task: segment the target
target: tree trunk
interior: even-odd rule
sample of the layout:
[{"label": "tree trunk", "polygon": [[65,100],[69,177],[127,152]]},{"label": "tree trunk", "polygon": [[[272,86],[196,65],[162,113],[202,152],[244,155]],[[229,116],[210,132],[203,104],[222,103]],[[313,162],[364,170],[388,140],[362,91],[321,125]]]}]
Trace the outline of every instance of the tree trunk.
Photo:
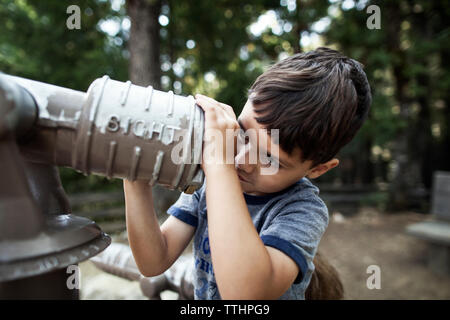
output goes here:
[{"label": "tree trunk", "polygon": [[158,20],[161,9],[161,0],[127,0],[127,12],[130,18],[131,24],[130,36],[128,46],[130,54],[129,71],[129,77],[133,84],[144,86],[152,85],[156,89],[161,89],[160,80],[161,76],[160,61],[160,51],[159,24]]},{"label": "tree trunk", "polygon": [[410,157],[409,134],[408,130],[415,130],[409,126],[411,121],[410,108],[410,102],[407,96],[406,91],[410,79],[404,74],[407,69],[406,53],[400,47],[400,32],[403,19],[399,2],[394,1],[385,6],[386,14],[385,24],[388,30],[387,48],[389,53],[393,56],[393,72],[395,92],[395,97],[400,109],[399,120],[405,125],[400,128],[395,141],[395,145],[393,155],[395,165],[390,186],[390,210],[405,210],[408,206],[408,193],[416,184],[420,166],[418,165],[417,160]]},{"label": "tree trunk", "polygon": [[[442,129],[442,137],[438,146],[437,146],[434,169],[450,171],[450,92],[447,85],[440,94],[440,98],[444,101],[443,119],[445,124]],[[439,48],[439,53],[441,64],[441,70],[445,70],[443,74],[440,78],[445,82],[445,75],[450,69],[450,49],[448,45],[444,45]],[[449,19],[448,10],[446,10],[445,2],[436,2],[434,4],[437,12],[441,13],[442,16],[439,27],[444,25]]]},{"label": "tree trunk", "polygon": [[[417,40],[418,49],[412,51],[421,53],[416,55],[414,64],[427,66],[426,71],[425,70],[416,75],[416,82],[420,89],[417,92],[417,101],[420,107],[419,115],[416,120],[415,130],[415,134],[411,143],[415,145],[413,157],[419,159],[421,167],[421,179],[424,185],[427,189],[431,189],[432,185],[432,177],[434,168],[433,150],[434,140],[431,131],[432,120],[431,119],[431,101],[434,88],[432,86],[430,74],[432,69],[429,62],[431,57],[435,53],[425,54],[418,50],[427,44],[429,45],[433,40],[434,36],[432,26],[434,22],[427,18],[427,14],[424,10],[411,16],[412,31]],[[414,1],[410,0],[409,6],[414,7]]]},{"label": "tree trunk", "polygon": [[[440,170],[450,171],[450,91],[448,90],[442,93],[442,98],[445,104],[443,118],[444,116],[445,122],[444,120],[445,125],[443,129],[442,129],[444,137],[442,139],[439,147],[438,148],[438,155],[435,160],[437,161],[437,165],[434,167]],[[443,48],[440,53],[442,66],[442,70],[450,70],[450,50],[447,48]]]}]

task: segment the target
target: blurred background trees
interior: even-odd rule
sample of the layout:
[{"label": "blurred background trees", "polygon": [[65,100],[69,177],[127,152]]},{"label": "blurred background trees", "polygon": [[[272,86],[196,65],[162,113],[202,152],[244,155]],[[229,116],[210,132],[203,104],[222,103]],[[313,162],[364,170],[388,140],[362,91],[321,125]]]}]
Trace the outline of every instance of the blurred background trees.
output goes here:
[{"label": "blurred background trees", "polygon": [[[317,180],[320,185],[357,186],[370,186],[386,192],[389,197],[381,198],[392,210],[415,209],[427,211],[427,199],[432,183],[432,173],[437,170],[450,170],[450,73],[449,69],[450,53],[450,2],[443,0],[428,1],[424,0],[377,1],[373,0],[255,0],[251,1],[225,0],[205,1],[143,0],[93,0],[76,2],[81,10],[81,30],[69,30],[66,26],[67,8],[74,1],[56,0],[37,1],[23,0],[0,0],[0,71],[84,91],[94,79],[106,74],[115,79],[124,81],[130,79],[137,84],[154,86],[184,95],[200,92],[233,106],[238,116],[246,100],[247,88],[271,64],[292,54],[324,46],[334,48],[363,63],[373,90],[373,104],[369,119],[354,140],[340,152],[341,166]],[[121,182],[93,176],[85,178],[71,169],[61,169],[62,179],[67,192],[121,188]],[[368,29],[366,8],[373,3],[381,8],[381,29]]]}]

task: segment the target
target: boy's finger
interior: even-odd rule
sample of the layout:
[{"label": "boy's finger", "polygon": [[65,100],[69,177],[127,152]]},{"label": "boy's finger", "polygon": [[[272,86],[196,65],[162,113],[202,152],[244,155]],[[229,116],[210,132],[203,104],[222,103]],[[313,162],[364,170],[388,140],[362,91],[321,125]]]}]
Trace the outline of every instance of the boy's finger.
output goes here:
[{"label": "boy's finger", "polygon": [[234,118],[236,117],[234,111],[234,109],[229,105],[219,102],[218,101],[214,99],[200,94],[196,94],[196,98],[197,96],[200,98],[205,100],[206,101],[210,102],[213,106],[218,107],[219,107],[225,111],[228,115]]},{"label": "boy's finger", "polygon": [[209,119],[214,120],[217,118],[217,108],[211,105],[204,101],[196,101],[197,105],[201,108],[202,108],[205,113],[205,117]]},{"label": "boy's finger", "polygon": [[212,105],[217,107],[221,107],[222,108],[224,104],[221,103],[210,97],[199,94],[197,94],[196,97],[196,99],[198,95],[198,98],[210,103]]},{"label": "boy's finger", "polygon": [[195,101],[195,103],[201,107],[206,113],[207,109],[209,112],[209,110],[215,108],[209,102],[205,100],[200,98],[196,98]]},{"label": "boy's finger", "polygon": [[205,101],[203,102],[211,108],[207,111],[212,111],[216,113],[220,113],[222,117],[227,115],[233,118],[237,118],[236,117],[232,108],[229,106],[219,103],[213,103],[210,101]]},{"label": "boy's finger", "polygon": [[221,106],[224,111],[231,117],[235,119],[236,117],[235,112],[234,114],[234,110],[231,106],[221,103]]},{"label": "boy's finger", "polygon": [[205,99],[200,98],[195,100],[198,105],[206,112],[216,112],[219,110],[224,110],[223,107],[219,106],[220,105],[215,104],[210,101],[206,99]]}]

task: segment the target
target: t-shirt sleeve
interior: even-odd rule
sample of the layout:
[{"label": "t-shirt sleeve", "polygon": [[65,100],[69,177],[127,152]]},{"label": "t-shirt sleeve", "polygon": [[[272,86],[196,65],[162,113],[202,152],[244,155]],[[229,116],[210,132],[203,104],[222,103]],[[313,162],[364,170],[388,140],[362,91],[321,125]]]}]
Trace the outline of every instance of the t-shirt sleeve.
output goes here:
[{"label": "t-shirt sleeve", "polygon": [[299,267],[300,271],[294,282],[296,284],[300,283],[303,279],[308,278],[314,270],[314,266],[312,262],[321,238],[328,224],[328,211],[324,202],[317,195],[291,201],[282,208],[279,211],[266,227],[259,233],[264,245],[276,248],[284,253],[294,260]]},{"label": "t-shirt sleeve", "polygon": [[191,194],[187,194],[183,192],[180,195],[178,199],[167,211],[167,213],[194,227],[197,227],[198,221],[198,214],[197,214],[199,203],[200,195],[198,190]]}]

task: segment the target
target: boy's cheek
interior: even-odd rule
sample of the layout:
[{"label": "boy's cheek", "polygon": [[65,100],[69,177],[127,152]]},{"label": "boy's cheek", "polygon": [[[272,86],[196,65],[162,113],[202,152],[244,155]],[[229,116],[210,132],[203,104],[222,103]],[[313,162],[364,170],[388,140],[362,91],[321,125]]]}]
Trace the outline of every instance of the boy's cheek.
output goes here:
[{"label": "boy's cheek", "polygon": [[259,175],[256,180],[255,186],[262,192],[268,193],[272,193],[280,191],[288,187],[297,181],[290,176],[286,177],[283,175],[277,174],[275,175]]},{"label": "boy's cheek", "polygon": [[258,174],[255,178],[255,187],[257,187],[259,191],[267,193],[269,193],[276,192],[272,190],[276,190],[278,186],[277,179],[277,178],[273,176],[271,177]]}]

